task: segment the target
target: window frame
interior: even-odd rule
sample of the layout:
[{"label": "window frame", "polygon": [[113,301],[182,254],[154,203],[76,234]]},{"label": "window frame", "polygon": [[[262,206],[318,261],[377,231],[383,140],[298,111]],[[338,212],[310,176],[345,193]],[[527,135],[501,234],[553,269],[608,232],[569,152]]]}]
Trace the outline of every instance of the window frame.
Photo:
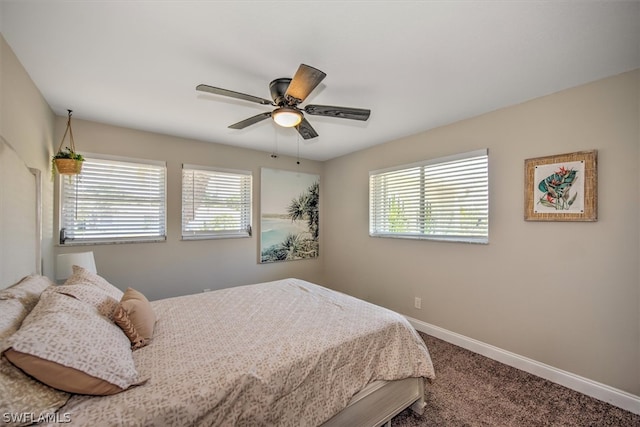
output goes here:
[{"label": "window frame", "polygon": [[[181,239],[186,241],[193,240],[210,240],[236,238],[248,238],[252,237],[253,212],[253,171],[249,170],[231,169],[212,166],[189,164],[182,164],[181,173]],[[245,200],[248,204],[243,208],[246,212],[247,220],[243,227],[233,230],[203,230],[199,232],[192,231],[188,233],[185,229],[185,171],[190,171],[204,173],[209,173],[234,176],[243,179],[248,179],[248,183],[240,183],[239,186],[248,186],[248,191],[246,194],[241,192],[241,198]],[[244,214],[240,214],[241,219]]]},{"label": "window frame", "polygon": [[[84,160],[83,171],[80,175],[71,175],[71,176],[56,174],[57,186],[57,198],[58,204],[57,208],[58,216],[57,227],[59,235],[58,246],[74,246],[107,244],[140,243],[165,242],[167,237],[167,166],[165,161],[154,160],[94,153],[83,153]],[[63,229],[65,225],[63,212],[65,205],[65,180],[70,179],[78,179],[86,169],[87,163],[92,161],[103,162],[128,163],[135,165],[156,166],[162,170],[163,181],[162,196],[162,210],[158,227],[161,231],[158,235],[150,236],[135,236],[92,238],[73,238],[65,237],[63,240]]]},{"label": "window frame", "polygon": [[[481,149],[437,158],[429,159],[409,164],[399,165],[387,168],[369,171],[369,237],[398,238],[443,241],[485,244],[489,244],[489,162],[488,149]],[[452,162],[460,162],[474,159],[483,159],[486,163],[486,227],[486,233],[478,235],[435,233],[426,233],[422,225],[414,225],[423,231],[403,232],[386,231],[380,223],[386,219],[385,225],[388,229],[389,223],[388,216],[379,214],[384,208],[380,206],[379,201],[374,193],[376,189],[374,180],[391,173],[396,173],[408,172],[412,169],[420,168],[419,189],[411,193],[415,198],[421,200],[417,204],[420,213],[412,217],[414,224],[420,222],[420,217],[424,212],[424,199],[426,195],[426,182],[424,178],[424,168],[432,167]],[[376,219],[383,216],[382,220]],[[460,208],[460,204],[455,207]]]}]

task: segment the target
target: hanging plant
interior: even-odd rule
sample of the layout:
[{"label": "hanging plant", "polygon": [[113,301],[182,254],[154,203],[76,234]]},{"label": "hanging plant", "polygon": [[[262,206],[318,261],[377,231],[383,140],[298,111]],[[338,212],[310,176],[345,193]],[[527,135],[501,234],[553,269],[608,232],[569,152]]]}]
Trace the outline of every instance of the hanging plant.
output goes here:
[{"label": "hanging plant", "polygon": [[[68,110],[68,117],[67,126],[58,150],[52,158],[52,176],[54,176],[56,172],[62,175],[73,175],[80,174],[84,157],[75,151],[75,147],[71,124],[71,120],[72,110]],[[69,134],[70,140],[70,145],[62,149],[67,134]]]},{"label": "hanging plant", "polygon": [[52,167],[60,174],[81,174],[82,163],[84,159],[82,155],[73,151],[70,147],[65,147],[65,149],[56,153],[52,158]]}]

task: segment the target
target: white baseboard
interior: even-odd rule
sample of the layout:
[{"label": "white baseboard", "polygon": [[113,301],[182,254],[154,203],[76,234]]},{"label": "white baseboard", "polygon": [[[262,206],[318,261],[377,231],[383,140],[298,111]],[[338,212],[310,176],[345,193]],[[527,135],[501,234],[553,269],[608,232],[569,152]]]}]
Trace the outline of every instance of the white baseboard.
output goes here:
[{"label": "white baseboard", "polygon": [[640,414],[640,397],[606,385],[522,356],[436,326],[410,317],[405,316],[413,326],[417,330],[468,350],[548,380],[636,414]]}]

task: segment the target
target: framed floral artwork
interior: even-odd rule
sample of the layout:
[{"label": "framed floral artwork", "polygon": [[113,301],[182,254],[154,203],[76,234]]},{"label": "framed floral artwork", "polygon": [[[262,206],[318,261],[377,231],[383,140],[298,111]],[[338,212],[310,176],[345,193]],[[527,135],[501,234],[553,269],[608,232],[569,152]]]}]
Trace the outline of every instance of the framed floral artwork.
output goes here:
[{"label": "framed floral artwork", "polygon": [[525,220],[530,221],[597,221],[597,150],[579,152],[535,158],[525,160]]}]

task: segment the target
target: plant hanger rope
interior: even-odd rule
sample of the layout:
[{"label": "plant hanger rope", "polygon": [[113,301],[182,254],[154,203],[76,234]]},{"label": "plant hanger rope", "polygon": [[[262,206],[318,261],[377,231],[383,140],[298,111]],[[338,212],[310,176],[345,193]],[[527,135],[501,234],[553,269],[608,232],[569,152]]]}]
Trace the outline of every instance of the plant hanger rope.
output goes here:
[{"label": "plant hanger rope", "polygon": [[68,110],[68,117],[67,126],[59,147],[57,152],[61,152],[67,133],[69,133],[70,139],[70,143],[69,150],[73,153],[75,153],[75,147],[73,134],[71,126],[71,122],[72,110]]}]

